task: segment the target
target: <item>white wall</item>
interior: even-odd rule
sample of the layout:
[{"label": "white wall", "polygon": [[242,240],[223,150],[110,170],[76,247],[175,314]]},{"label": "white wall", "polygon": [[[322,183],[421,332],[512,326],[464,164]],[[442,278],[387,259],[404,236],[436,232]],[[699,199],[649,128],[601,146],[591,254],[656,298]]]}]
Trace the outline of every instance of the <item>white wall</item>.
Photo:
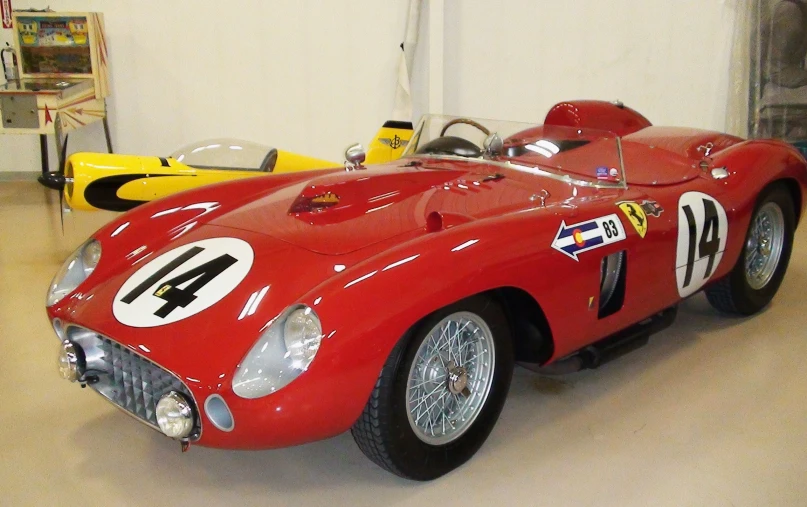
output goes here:
[{"label": "white wall", "polygon": [[733,36],[734,2],[719,0],[578,0],[555,1],[510,0],[494,3],[482,0],[454,0],[446,3],[446,97],[446,113],[540,122],[552,105],[562,100],[586,98],[622,101],[643,113],[654,123],[720,129],[725,127],[731,43]]},{"label": "white wall", "polygon": [[[397,47],[403,36],[408,0],[240,0],[236,2],[177,0],[166,2],[154,0],[50,0],[53,10],[104,11],[111,55],[112,89],[110,104],[113,141],[117,152],[163,155],[188,142],[219,136],[239,137],[338,161],[345,145],[358,140],[366,143],[392,110],[398,56]],[[656,123],[722,129],[726,127],[731,46],[737,0],[499,0],[445,0],[444,109],[446,113],[540,122],[551,104],[573,98],[621,99]],[[0,136],[0,171],[37,171],[40,164],[36,136]],[[428,110],[427,39],[428,8],[424,8],[414,81],[416,114]],[[100,127],[95,125],[71,135],[70,150],[104,150]],[[14,8],[28,8],[25,0],[14,0]]]},{"label": "white wall", "polygon": [[[338,161],[345,146],[355,141],[368,142],[392,110],[400,43],[404,35],[408,1],[347,0],[333,1],[305,0],[270,1],[118,0],[48,0],[51,9],[104,12],[110,53],[113,95],[109,99],[113,142],[117,152],[166,155],[182,145],[207,138],[224,136],[242,138]],[[0,170],[35,171],[40,166],[37,136],[0,136]],[[100,123],[70,135],[70,150],[105,150]],[[14,8],[41,7],[43,2],[14,1]],[[11,30],[1,30],[8,39]]]}]

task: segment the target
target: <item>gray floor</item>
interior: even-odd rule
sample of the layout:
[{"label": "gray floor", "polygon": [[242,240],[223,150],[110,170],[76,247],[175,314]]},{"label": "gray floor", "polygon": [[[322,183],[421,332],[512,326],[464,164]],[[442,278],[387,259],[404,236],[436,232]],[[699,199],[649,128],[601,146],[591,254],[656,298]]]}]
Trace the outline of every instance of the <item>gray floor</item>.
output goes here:
[{"label": "gray floor", "polygon": [[700,295],[684,303],[675,326],[655,336],[646,347],[598,370],[551,380],[519,369],[500,421],[485,446],[470,463],[441,480],[426,484],[403,481],[377,468],[358,451],[349,434],[325,441],[280,451],[232,452],[195,447],[181,455],[178,444],[131,420],[90,391],[58,379],[55,364],[57,341],[49,326],[43,307],[46,287],[62,259],[111,214],[75,213],[67,218],[64,236],[59,229],[58,194],[30,182],[0,182],[0,495],[0,505],[444,505],[775,506],[806,506],[807,500],[807,316],[802,302],[807,273],[807,226],[797,233],[796,250],[782,289],[770,308],[752,319],[729,319],[717,315]]}]

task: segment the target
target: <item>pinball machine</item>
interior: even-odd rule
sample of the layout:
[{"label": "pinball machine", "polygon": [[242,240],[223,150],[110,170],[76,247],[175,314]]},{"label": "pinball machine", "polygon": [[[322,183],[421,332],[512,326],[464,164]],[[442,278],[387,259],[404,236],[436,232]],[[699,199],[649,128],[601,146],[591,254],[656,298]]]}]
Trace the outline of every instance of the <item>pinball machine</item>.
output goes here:
[{"label": "pinball machine", "polygon": [[[0,134],[38,134],[40,138],[42,173],[38,181],[51,188],[60,188],[63,182],[62,172],[69,133],[92,123],[102,121],[108,152],[112,152],[105,99],[109,95],[107,47],[102,13],[31,12],[17,11],[12,14],[16,48],[11,69],[6,69],[6,82],[0,86]],[[55,135],[59,169],[53,172],[49,172],[47,135]]]}]

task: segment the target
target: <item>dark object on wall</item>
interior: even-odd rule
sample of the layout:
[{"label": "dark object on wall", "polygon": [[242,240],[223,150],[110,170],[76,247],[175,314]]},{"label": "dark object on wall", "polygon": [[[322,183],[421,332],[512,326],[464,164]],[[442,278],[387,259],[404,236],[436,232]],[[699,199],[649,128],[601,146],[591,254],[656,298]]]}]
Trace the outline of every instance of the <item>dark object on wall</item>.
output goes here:
[{"label": "dark object on wall", "polygon": [[784,139],[796,143],[807,140],[807,69],[804,64],[807,57],[807,0],[752,0],[751,18],[751,83],[749,95],[749,133],[751,137],[771,137]]}]

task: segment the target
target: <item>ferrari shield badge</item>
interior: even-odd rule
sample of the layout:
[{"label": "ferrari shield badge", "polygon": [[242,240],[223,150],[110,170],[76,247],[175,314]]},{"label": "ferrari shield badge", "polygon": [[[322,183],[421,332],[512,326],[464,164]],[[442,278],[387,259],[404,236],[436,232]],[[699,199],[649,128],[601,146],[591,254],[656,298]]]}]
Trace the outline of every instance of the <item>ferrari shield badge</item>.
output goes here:
[{"label": "ferrari shield badge", "polygon": [[551,247],[579,262],[578,255],[591,250],[626,239],[626,234],[617,213],[569,225],[562,221]]},{"label": "ferrari shield badge", "polygon": [[639,204],[635,202],[624,202],[617,205],[625,214],[629,221],[641,238],[645,237],[647,230],[647,215]]},{"label": "ferrari shield badge", "polygon": [[664,210],[656,201],[650,200],[644,200],[640,202],[634,201],[628,201],[618,202],[617,205],[623,212],[630,222],[641,238],[644,238],[648,229],[648,216],[659,217]]}]

